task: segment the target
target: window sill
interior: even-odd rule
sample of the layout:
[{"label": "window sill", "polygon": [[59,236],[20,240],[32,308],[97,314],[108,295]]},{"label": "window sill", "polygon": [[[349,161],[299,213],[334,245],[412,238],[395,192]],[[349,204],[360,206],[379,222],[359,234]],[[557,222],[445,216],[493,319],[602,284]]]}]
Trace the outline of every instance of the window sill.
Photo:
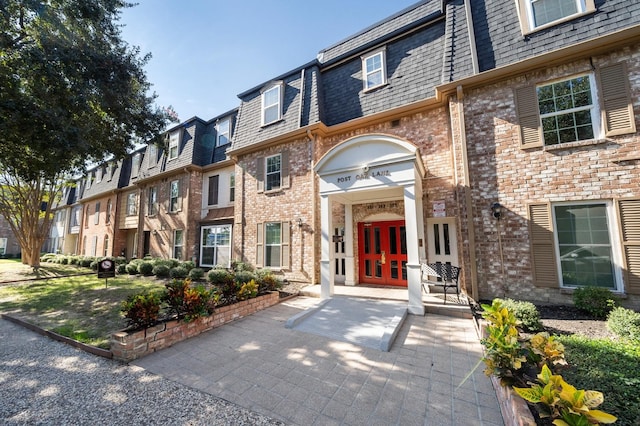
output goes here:
[{"label": "window sill", "polygon": [[563,143],[554,145],[543,146],[543,151],[553,151],[558,150],[569,149],[573,148],[604,144],[610,141],[607,139],[593,139],[589,140],[581,141],[567,143]]},{"label": "window sill", "polygon": [[369,88],[363,87],[363,93],[369,93],[377,90],[381,88],[389,85],[388,81],[383,83]]},{"label": "window sill", "polygon": [[280,122],[284,121],[284,117],[283,119],[282,117],[274,121],[267,123],[261,124],[260,128],[265,128]]},{"label": "window sill", "polygon": [[[560,293],[562,294],[569,295],[573,295],[576,289],[581,288],[583,287],[560,287]],[[625,293],[619,290],[609,289],[613,295],[614,295],[618,298],[625,300],[629,297],[628,296],[627,293]]]},{"label": "window sill", "polygon": [[597,10],[593,9],[593,10],[590,9],[583,12],[577,13],[557,20],[531,29],[529,28],[523,29],[523,36],[526,38],[531,35],[543,30],[548,29],[587,15],[594,13]]}]

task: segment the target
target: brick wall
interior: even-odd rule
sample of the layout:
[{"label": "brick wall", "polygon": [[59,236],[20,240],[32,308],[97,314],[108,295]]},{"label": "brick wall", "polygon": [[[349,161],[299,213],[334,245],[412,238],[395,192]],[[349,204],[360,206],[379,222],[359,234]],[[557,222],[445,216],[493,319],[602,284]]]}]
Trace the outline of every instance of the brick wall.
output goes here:
[{"label": "brick wall", "polygon": [[[114,253],[114,238],[116,223],[116,213],[117,199],[116,195],[111,193],[100,198],[96,198],[89,201],[83,201],[82,204],[83,209],[82,222],[80,226],[79,243],[79,254],[86,255],[93,255],[94,241],[95,239],[95,256],[106,256],[119,255],[119,252]],[[100,202],[100,209],[98,217],[98,223],[96,223],[96,203]],[[107,206],[110,200],[111,204],[111,213],[107,221]],[[88,206],[89,217],[87,219],[86,215]]]},{"label": "brick wall", "polygon": [[[464,100],[471,191],[480,293],[481,297],[507,296],[546,302],[569,302],[571,297],[558,289],[535,287],[532,277],[527,207],[529,203],[598,200],[608,200],[627,197],[640,197],[640,175],[637,171],[638,160],[617,161],[640,150],[640,134],[625,135],[542,148],[521,149],[514,98],[513,88],[533,82],[545,82],[591,71],[593,66],[613,63],[626,58],[636,117],[640,111],[640,45],[598,57],[577,61],[556,67],[537,70],[498,83],[467,91]],[[491,215],[490,205],[498,200],[507,210],[499,224]],[[501,231],[505,272],[503,277],[497,234]],[[455,124],[458,118],[454,111],[451,118]],[[454,133],[454,139],[459,143],[459,136]],[[464,262],[469,263],[467,250]],[[464,225],[463,233],[468,231]]]}]

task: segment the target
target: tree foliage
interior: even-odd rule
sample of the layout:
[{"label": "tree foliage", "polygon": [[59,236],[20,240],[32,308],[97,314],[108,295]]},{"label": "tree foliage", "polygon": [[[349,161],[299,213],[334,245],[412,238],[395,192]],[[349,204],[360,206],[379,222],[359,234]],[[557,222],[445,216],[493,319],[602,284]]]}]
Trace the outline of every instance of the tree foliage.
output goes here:
[{"label": "tree foliage", "polygon": [[[143,69],[151,55],[140,55],[139,48],[130,46],[122,38],[118,22],[122,9],[133,5],[122,0],[0,0],[0,173],[5,177],[0,184],[1,193],[0,212],[7,218],[16,233],[24,229],[20,221],[28,216],[25,209],[38,210],[43,201],[52,201],[60,192],[61,176],[82,171],[88,162],[98,162],[109,156],[121,158],[138,142],[151,141],[163,130],[170,118],[166,110],[158,108]],[[49,208],[39,215],[48,233]]]}]

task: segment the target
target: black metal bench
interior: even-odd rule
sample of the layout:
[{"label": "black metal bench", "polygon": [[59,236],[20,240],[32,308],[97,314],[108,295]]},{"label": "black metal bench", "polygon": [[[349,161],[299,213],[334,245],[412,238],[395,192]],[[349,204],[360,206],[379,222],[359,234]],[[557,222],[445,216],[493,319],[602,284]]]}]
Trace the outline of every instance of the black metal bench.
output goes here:
[{"label": "black metal bench", "polygon": [[[459,302],[459,285],[458,281],[461,269],[460,267],[454,266],[448,263],[437,262],[435,263],[421,263],[422,285],[422,289],[426,294],[430,293],[425,285],[431,284],[442,287],[444,292],[444,302],[446,305],[447,297],[447,289],[454,288]],[[428,276],[436,277],[438,281],[428,280]]]}]

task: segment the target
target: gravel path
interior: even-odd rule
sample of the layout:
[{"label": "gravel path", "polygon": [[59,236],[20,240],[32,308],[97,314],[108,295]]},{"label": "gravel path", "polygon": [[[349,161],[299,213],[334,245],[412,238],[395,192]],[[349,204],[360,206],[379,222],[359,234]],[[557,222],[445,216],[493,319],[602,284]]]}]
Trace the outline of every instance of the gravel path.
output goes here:
[{"label": "gravel path", "polygon": [[275,421],[228,402],[175,383],[136,367],[97,357],[41,336],[0,318],[0,423],[8,425],[20,424],[37,425],[74,425],[95,424],[124,425],[155,425],[283,425]]}]

